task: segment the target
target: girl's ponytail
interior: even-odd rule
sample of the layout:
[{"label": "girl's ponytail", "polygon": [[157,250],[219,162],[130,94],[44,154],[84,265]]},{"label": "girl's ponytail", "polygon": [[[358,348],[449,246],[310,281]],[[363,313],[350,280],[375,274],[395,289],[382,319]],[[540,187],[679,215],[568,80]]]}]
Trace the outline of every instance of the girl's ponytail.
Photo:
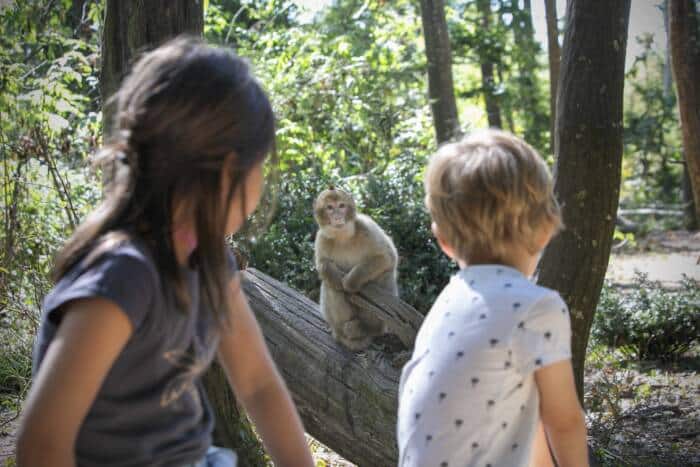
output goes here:
[{"label": "girl's ponytail", "polygon": [[[129,146],[128,139],[122,138],[102,148],[93,158],[93,165],[102,169],[104,186],[104,199],[97,208],[90,213],[87,217],[77,228],[58,253],[52,273],[52,280],[57,281],[79,261],[84,258],[88,264],[105,252],[128,238],[125,232],[115,232],[107,237],[101,238],[106,233],[118,226],[132,200],[135,183],[136,154]],[[95,244],[99,239],[99,245]],[[86,257],[88,250],[90,254]]]}]

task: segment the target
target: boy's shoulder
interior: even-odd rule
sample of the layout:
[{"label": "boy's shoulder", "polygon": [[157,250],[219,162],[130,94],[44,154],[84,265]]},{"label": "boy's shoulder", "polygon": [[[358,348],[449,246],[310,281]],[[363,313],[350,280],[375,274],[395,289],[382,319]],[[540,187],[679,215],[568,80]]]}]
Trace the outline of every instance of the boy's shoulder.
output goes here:
[{"label": "boy's shoulder", "polygon": [[454,291],[464,291],[472,297],[479,297],[479,301],[473,298],[473,303],[476,307],[482,300],[498,306],[510,301],[513,308],[522,311],[543,303],[566,306],[563,300],[557,291],[538,284],[511,267],[493,264],[495,265],[486,265],[472,266],[461,270],[454,275],[446,289],[450,288]]}]

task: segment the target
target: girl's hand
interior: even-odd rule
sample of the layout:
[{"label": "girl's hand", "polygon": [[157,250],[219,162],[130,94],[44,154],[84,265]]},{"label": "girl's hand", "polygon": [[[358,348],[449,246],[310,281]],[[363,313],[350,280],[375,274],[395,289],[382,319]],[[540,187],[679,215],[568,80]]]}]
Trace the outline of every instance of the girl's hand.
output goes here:
[{"label": "girl's hand", "polygon": [[266,346],[259,326],[241,289],[239,273],[232,279],[230,288],[232,308],[230,312],[230,329],[222,329],[218,356],[236,395],[255,425],[275,465],[280,466],[309,467],[313,466],[313,460],[304,436],[303,426],[284,382],[278,372]]}]

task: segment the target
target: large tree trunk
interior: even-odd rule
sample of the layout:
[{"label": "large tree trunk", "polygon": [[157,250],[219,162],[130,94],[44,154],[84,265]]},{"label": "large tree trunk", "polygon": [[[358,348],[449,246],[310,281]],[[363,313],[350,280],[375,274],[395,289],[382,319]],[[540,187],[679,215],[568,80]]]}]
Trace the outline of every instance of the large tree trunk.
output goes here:
[{"label": "large tree trunk", "polygon": [[109,99],[118,89],[122,79],[138,53],[146,49],[155,47],[172,38],[184,33],[201,35],[203,28],[203,2],[198,0],[107,0],[106,4],[102,45],[102,61],[100,79],[100,86],[103,105],[103,134],[108,137],[112,129],[113,105],[109,105]]},{"label": "large tree trunk", "polygon": [[[494,74],[494,66],[492,54],[489,45],[485,45],[478,51],[482,78],[482,85],[484,96],[486,110],[489,127],[502,128],[502,122],[499,102],[496,93],[496,84]],[[481,26],[484,32],[489,31],[492,14],[490,0],[477,0],[477,7],[481,16]]]},{"label": "large tree trunk", "polygon": [[239,406],[235,397],[229,386],[225,373],[217,362],[204,374],[203,381],[207,394],[209,402],[215,412],[216,422],[213,439],[215,445],[235,449],[240,467],[262,467],[266,465],[264,448],[253,429],[249,419]]},{"label": "large tree trunk", "polygon": [[[373,348],[361,353],[354,353],[344,349],[333,339],[316,303],[259,271],[248,269],[243,273],[243,288],[264,334],[269,349],[290,390],[307,432],[347,459],[361,466],[381,467],[396,466],[398,459],[395,432],[397,414],[398,386],[401,364],[392,362],[392,356]],[[358,298],[358,303],[362,302],[405,331],[412,342],[423,316],[406,304],[369,293]]]},{"label": "large tree trunk", "polygon": [[420,4],[428,68],[429,95],[438,144],[448,141],[459,134],[459,123],[453,85],[451,50],[445,15],[444,0],[421,0]]},{"label": "large tree trunk", "polygon": [[[103,139],[108,142],[111,131],[114,106],[109,99],[118,89],[123,78],[140,52],[153,48],[181,34],[201,35],[203,28],[203,2],[198,0],[108,0],[106,4],[104,29],[102,45],[102,64],[100,82],[103,105]],[[262,446],[254,433],[246,416],[241,412],[220,368],[215,364],[203,378],[217,422],[214,437],[215,443],[237,450],[242,466],[265,466],[265,461]],[[111,177],[112,168],[106,166],[103,179],[106,183]]]},{"label": "large tree trunk", "polygon": [[696,5],[694,0],[671,0],[669,16],[670,22],[669,27],[673,74],[676,85],[680,118],[683,136],[684,155],[695,206],[695,219],[700,219],[700,32]]},{"label": "large tree trunk", "polygon": [[555,192],[563,207],[563,218],[566,229],[554,239],[546,250],[540,264],[539,283],[559,291],[569,306],[573,330],[572,347],[575,376],[580,399],[583,393],[583,367],[590,330],[608,263],[618,205],[621,173],[624,66],[630,5],[630,0],[569,0],[566,13],[567,21],[557,102],[556,139]]},{"label": "large tree trunk", "polygon": [[547,27],[550,88],[550,142],[551,150],[554,151],[556,112],[557,87],[559,76],[560,60],[561,50],[560,52],[558,21],[556,4],[556,0],[545,0],[546,19]]}]

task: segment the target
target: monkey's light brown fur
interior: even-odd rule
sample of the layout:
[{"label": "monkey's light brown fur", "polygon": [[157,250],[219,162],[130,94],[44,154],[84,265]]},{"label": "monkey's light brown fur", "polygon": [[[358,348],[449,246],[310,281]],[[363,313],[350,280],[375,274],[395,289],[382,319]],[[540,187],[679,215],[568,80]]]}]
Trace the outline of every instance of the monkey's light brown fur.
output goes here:
[{"label": "monkey's light brown fur", "polygon": [[374,314],[356,307],[347,300],[347,294],[360,292],[367,283],[374,283],[393,295],[398,297],[397,276],[397,253],[391,238],[368,216],[357,213],[354,201],[348,193],[337,189],[329,189],[320,193],[314,204],[314,216],[319,226],[315,243],[315,262],[321,281],[320,307],[334,337],[347,348],[357,351],[367,349],[373,338],[386,332],[386,325]]}]

